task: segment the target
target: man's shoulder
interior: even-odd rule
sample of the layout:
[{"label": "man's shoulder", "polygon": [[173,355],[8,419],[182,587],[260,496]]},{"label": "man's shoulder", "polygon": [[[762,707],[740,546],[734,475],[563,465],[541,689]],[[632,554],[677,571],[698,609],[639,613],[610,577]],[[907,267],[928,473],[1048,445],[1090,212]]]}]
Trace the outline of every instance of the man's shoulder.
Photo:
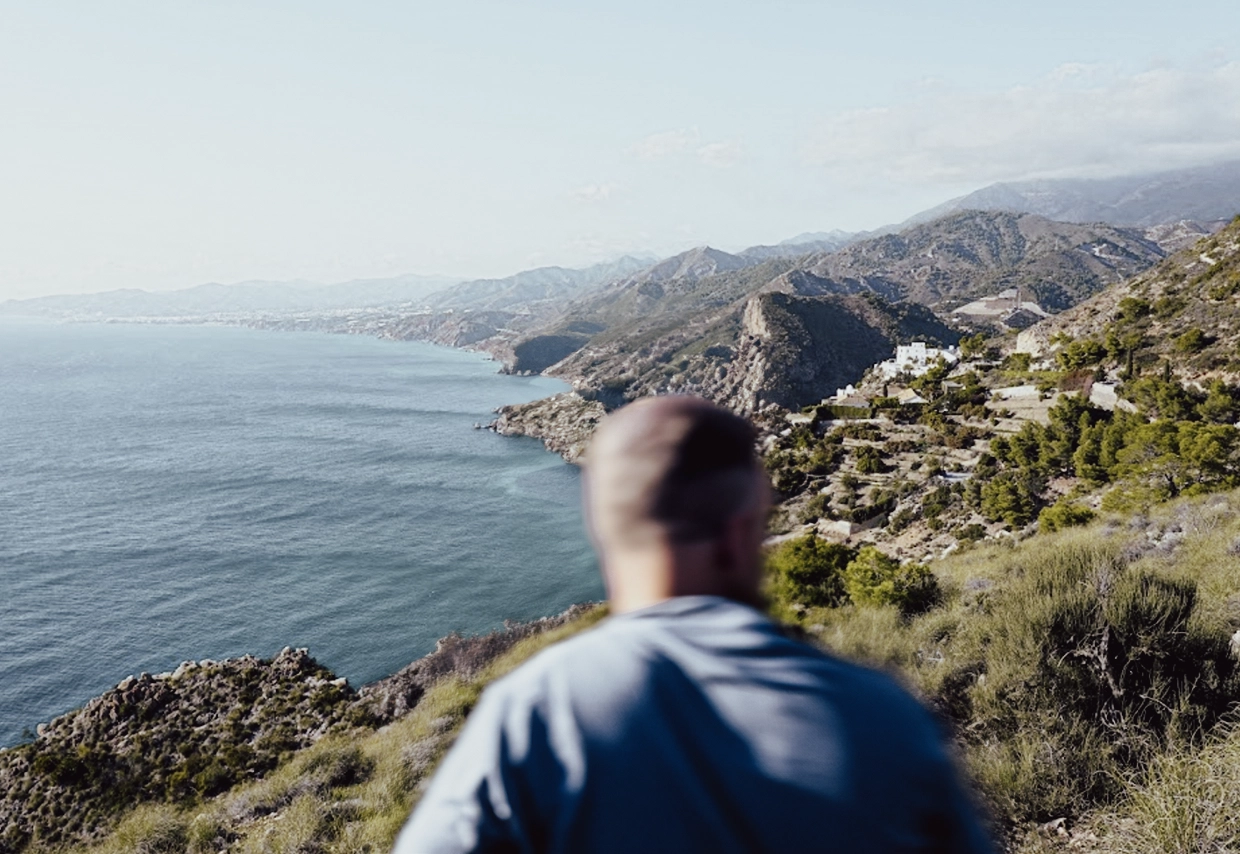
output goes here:
[{"label": "man's shoulder", "polygon": [[488,688],[493,698],[532,704],[551,696],[565,697],[584,694],[630,694],[653,668],[672,665],[692,678],[735,680],[782,680],[788,689],[828,690],[846,703],[859,701],[883,704],[893,712],[921,710],[920,704],[888,674],[835,657],[812,643],[810,639],[783,627],[752,607],[714,597],[681,597],[642,611],[610,617],[598,625],[542,651]]}]

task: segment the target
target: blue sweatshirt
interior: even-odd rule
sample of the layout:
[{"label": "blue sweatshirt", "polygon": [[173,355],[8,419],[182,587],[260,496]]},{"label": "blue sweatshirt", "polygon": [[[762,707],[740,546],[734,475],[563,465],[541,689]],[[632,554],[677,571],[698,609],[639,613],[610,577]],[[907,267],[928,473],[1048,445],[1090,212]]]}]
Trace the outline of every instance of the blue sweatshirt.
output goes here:
[{"label": "blue sweatshirt", "polygon": [[545,651],[488,688],[396,843],[396,854],[467,852],[990,852],[990,848],[931,716],[885,675],[846,663],[784,636],[771,620],[748,606],[717,597],[693,595],[606,619],[600,626]]}]

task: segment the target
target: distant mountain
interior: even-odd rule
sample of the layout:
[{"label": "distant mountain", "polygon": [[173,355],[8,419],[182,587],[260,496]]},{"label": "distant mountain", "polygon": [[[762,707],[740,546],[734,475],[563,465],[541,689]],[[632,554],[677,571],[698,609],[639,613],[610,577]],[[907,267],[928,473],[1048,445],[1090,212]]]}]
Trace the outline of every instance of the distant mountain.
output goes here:
[{"label": "distant mountain", "polygon": [[1240,212],[1240,160],[1225,163],[1164,172],[1102,179],[1053,179],[994,184],[964,196],[949,201],[916,215],[905,222],[906,226],[938,219],[945,215],[962,210],[996,210],[1035,214],[1054,220],[1079,223],[1100,222],[1121,226],[1146,227],[1187,220],[1205,223],[1228,220]]},{"label": "distant mountain", "polygon": [[1144,271],[1167,254],[1141,231],[1098,224],[1088,225],[1054,222],[1038,215],[964,210],[899,232],[866,239],[841,249],[799,262],[798,266],[822,280],[828,280],[836,292],[874,291],[893,301],[911,301],[946,309],[1017,285],[1050,310],[1062,310],[1114,283]]},{"label": "distant mountain", "polygon": [[759,245],[748,247],[737,254],[741,257],[756,260],[767,260],[773,258],[796,258],[811,253],[834,252],[868,235],[864,233],[852,233],[839,230],[828,232],[814,232],[801,234],[774,245]]},{"label": "distant mountain", "polygon": [[175,291],[157,292],[129,289],[90,294],[52,296],[0,302],[0,314],[64,317],[137,318],[203,318],[227,315],[333,311],[400,306],[416,309],[530,312],[531,306],[549,303],[563,304],[589,288],[647,269],[655,258],[627,256],[583,269],[548,267],[525,271],[504,278],[467,281],[441,276],[407,275],[389,278],[363,279],[328,285],[303,281],[250,281],[229,285],[210,283]]},{"label": "distant mountain", "polygon": [[[1140,230],[1053,222],[1035,215],[968,211],[891,234],[861,240],[836,251],[754,262],[704,247],[596,289],[570,304],[551,323],[529,325],[502,356],[517,371],[543,371],[570,381],[582,399],[612,406],[646,395],[679,391],[703,394],[741,411],[754,411],[772,403],[794,408],[819,399],[913,338],[951,344],[961,334],[932,313],[1016,286],[1049,308],[1065,308],[1159,262],[1166,253]],[[570,414],[580,407],[566,403],[547,410]]]},{"label": "distant mountain", "polygon": [[740,256],[727,253],[708,246],[700,246],[670,257],[645,268],[627,279],[627,283],[664,283],[676,281],[695,281],[707,276],[742,269],[757,262]]},{"label": "distant mountain", "polygon": [[617,260],[598,264],[582,269],[570,269],[552,266],[525,271],[500,279],[484,279],[464,282],[436,293],[425,300],[426,306],[436,310],[455,309],[468,309],[480,311],[504,310],[526,312],[543,303],[564,303],[592,287],[625,277],[649,268],[653,259],[633,256],[625,256]]},{"label": "distant mountain", "polygon": [[189,317],[270,312],[323,311],[416,302],[460,280],[441,276],[406,275],[380,279],[362,279],[327,285],[303,281],[248,281],[230,285],[210,283],[175,291],[151,292],[135,289],[126,289],[90,294],[61,295],[0,302],[0,314],[69,317],[137,318],[142,317]]}]

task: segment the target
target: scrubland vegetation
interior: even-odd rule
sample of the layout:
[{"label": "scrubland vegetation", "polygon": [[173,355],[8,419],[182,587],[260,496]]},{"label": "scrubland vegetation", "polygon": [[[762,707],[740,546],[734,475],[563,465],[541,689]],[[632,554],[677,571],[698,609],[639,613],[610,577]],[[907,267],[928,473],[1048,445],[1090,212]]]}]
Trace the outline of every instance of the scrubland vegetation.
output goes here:
[{"label": "scrubland vegetation", "polygon": [[862,553],[807,537],[782,543],[773,553],[771,590],[780,613],[840,654],[894,671],[951,724],[963,761],[1004,838],[1018,850],[1044,850],[1065,842],[1099,851],[1215,851],[1240,846],[1240,822],[1222,806],[1240,801],[1240,791],[1226,789],[1240,778],[1240,742],[1232,721],[1240,690],[1240,674],[1229,638],[1240,624],[1240,494],[1234,492],[1163,505],[1148,516],[1103,516],[1091,525],[1014,542],[980,545],[933,564],[933,595],[908,595],[910,569],[893,561],[866,571],[867,587],[848,587]]}]

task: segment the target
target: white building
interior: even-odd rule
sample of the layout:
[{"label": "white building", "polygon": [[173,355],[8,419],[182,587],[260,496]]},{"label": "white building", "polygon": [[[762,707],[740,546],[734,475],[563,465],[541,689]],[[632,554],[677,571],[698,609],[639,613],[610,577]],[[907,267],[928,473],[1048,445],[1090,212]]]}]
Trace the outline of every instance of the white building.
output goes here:
[{"label": "white building", "polygon": [[941,360],[950,365],[959,362],[959,351],[954,345],[944,349],[927,346],[926,342],[913,342],[907,345],[898,345],[894,358],[879,363],[876,368],[883,380],[890,380],[901,374],[908,374],[912,376],[920,376],[926,373]]}]

